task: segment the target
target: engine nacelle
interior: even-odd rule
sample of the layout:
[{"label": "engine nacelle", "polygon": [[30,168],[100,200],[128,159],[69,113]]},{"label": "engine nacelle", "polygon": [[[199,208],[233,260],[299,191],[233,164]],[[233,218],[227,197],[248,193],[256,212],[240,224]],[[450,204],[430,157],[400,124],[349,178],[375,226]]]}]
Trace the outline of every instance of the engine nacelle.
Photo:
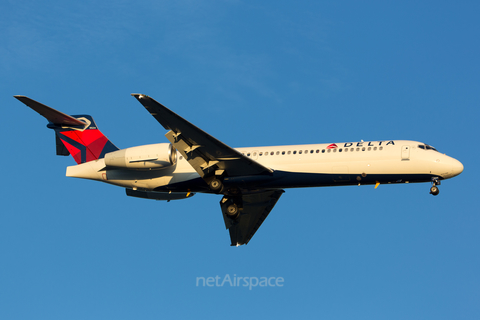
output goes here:
[{"label": "engine nacelle", "polygon": [[115,167],[131,169],[158,169],[168,167],[176,164],[177,156],[176,149],[170,143],[162,143],[158,144],[145,145],[123,149],[105,154],[105,165],[109,167]]}]

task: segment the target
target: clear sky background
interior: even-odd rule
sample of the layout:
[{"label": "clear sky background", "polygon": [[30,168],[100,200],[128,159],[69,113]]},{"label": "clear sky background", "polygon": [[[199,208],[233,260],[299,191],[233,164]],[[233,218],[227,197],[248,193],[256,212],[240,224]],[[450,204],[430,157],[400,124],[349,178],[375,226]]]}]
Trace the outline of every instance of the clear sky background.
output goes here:
[{"label": "clear sky background", "polygon": [[[0,319],[164,319],[168,318],[251,319],[480,319],[480,216],[478,191],[480,72],[480,5],[478,1],[193,1],[51,1],[3,0],[0,4],[0,65],[2,121],[0,244]],[[145,93],[232,147],[401,139],[420,140],[461,161],[466,168],[460,176],[442,183],[438,197],[429,194],[430,184],[320,188],[287,190],[247,247],[232,248],[219,208],[220,195],[198,195],[185,201],[160,202],[126,197],[124,189],[101,183],[65,177],[65,167],[75,164],[71,157],[55,157],[54,132],[46,128],[47,121],[11,96],[23,94],[68,114],[91,114],[102,131],[120,148],[166,141],[165,131],[129,93]],[[284,287],[196,287],[196,277],[284,277]]]}]

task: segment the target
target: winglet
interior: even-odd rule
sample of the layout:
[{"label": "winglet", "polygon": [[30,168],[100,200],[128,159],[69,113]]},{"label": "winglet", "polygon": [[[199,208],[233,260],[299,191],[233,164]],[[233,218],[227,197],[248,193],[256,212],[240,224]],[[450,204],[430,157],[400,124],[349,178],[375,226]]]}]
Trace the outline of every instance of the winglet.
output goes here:
[{"label": "winglet", "polygon": [[85,126],[85,123],[73,117],[56,110],[36,101],[25,96],[19,95],[15,95],[14,97],[38,113],[44,117],[50,122],[56,125],[75,126]]}]

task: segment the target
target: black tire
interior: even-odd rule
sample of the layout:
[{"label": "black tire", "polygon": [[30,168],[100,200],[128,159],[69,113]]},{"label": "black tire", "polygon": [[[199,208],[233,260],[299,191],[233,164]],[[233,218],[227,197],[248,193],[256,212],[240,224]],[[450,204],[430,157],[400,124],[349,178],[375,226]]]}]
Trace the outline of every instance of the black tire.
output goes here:
[{"label": "black tire", "polygon": [[221,180],[215,178],[211,182],[210,180],[209,186],[212,191],[216,193],[221,193],[223,190],[223,184]]},{"label": "black tire", "polygon": [[435,186],[432,186],[430,190],[430,193],[435,196],[439,194],[439,188]]},{"label": "black tire", "polygon": [[226,215],[231,218],[235,218],[237,217],[239,213],[239,209],[237,205],[238,204],[233,203],[228,206],[226,211]]}]

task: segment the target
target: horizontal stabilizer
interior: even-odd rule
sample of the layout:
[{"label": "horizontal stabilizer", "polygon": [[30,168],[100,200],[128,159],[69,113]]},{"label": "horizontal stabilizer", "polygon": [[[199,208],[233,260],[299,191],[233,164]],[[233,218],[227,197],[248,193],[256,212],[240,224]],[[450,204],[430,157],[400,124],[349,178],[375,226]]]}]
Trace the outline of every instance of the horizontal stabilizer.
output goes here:
[{"label": "horizontal stabilizer", "polygon": [[73,126],[85,126],[85,123],[73,117],[56,110],[36,101],[29,98],[25,96],[17,95],[14,97],[38,113],[44,117],[50,122],[56,125]]}]

